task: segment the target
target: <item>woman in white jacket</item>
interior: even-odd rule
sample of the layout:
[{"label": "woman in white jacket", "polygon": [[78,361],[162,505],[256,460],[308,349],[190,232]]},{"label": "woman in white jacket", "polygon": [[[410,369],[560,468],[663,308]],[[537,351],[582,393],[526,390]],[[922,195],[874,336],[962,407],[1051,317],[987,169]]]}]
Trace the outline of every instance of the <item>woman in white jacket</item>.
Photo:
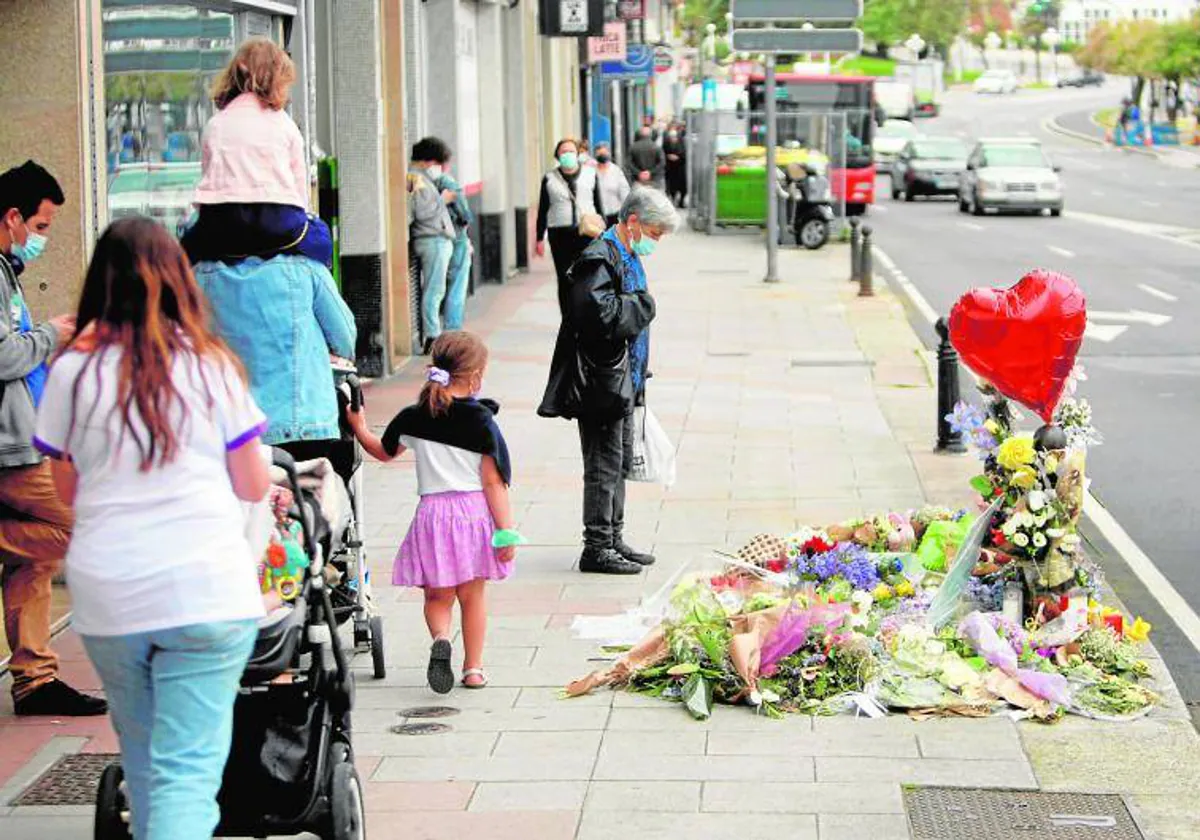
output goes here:
[{"label": "woman in white jacket", "polygon": [[536,241],[536,252],[539,257],[544,256],[546,239],[548,238],[558,280],[560,312],[566,314],[567,271],[593,238],[580,233],[580,225],[586,217],[598,215],[597,168],[582,165],[576,140],[564,137],[555,147],[554,154],[557,165],[542,178],[537,218]]}]

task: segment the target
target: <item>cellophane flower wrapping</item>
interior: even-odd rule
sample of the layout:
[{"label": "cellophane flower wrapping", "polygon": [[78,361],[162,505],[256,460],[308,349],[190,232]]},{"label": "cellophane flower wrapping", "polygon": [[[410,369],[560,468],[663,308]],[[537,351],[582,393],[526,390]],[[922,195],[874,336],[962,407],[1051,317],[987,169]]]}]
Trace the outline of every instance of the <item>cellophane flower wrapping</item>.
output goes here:
[{"label": "cellophane flower wrapping", "polygon": [[818,627],[831,632],[839,628],[850,614],[852,607],[851,603],[819,603],[806,608],[794,605],[785,614],[763,647],[760,660],[760,674],[771,674],[779,661],[797,651],[805,644],[810,629]]}]

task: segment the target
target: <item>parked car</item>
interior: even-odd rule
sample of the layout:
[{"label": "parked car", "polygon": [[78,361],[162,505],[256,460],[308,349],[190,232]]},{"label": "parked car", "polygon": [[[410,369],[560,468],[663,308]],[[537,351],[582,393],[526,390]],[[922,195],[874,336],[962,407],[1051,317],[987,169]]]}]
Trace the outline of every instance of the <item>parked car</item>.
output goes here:
[{"label": "parked car", "polygon": [[1066,77],[1062,77],[1057,80],[1057,88],[1076,87],[1081,88],[1091,86],[1102,86],[1106,79],[1103,73],[1089,69],[1085,69],[1077,73]]},{"label": "parked car", "polygon": [[876,164],[889,164],[893,162],[908,142],[919,135],[918,131],[910,121],[889,119],[877,130],[872,146],[874,157]]},{"label": "parked car", "polygon": [[969,150],[965,142],[953,137],[927,137],[910,140],[898,157],[892,168],[891,175],[892,198],[913,201],[917,195],[956,195],[959,190],[961,175],[965,171]]},{"label": "parked car", "polygon": [[1053,217],[1061,215],[1064,202],[1063,186],[1058,174],[1059,168],[1051,164],[1039,141],[1029,138],[985,139],[978,142],[967,161],[966,169],[961,179],[959,194],[959,211],[982,215],[990,209],[1041,213],[1047,209]]},{"label": "parked car", "polygon": [[1018,89],[1018,81],[1016,76],[1012,71],[1006,70],[993,69],[983,72],[975,81],[973,85],[975,93],[1002,94],[1012,94]]}]

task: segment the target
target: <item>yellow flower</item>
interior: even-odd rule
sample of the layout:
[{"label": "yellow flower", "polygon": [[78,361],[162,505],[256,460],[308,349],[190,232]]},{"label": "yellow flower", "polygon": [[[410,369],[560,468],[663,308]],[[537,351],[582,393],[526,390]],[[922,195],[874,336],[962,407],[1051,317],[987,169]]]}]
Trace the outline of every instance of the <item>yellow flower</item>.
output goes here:
[{"label": "yellow flower", "polygon": [[895,585],[895,593],[897,597],[910,597],[916,594],[913,584],[909,580],[905,579]]},{"label": "yellow flower", "polygon": [[895,595],[892,589],[887,584],[879,583],[872,591],[872,595],[875,601],[886,601],[892,599]]},{"label": "yellow flower", "polygon": [[997,451],[997,461],[1003,467],[1011,471],[1015,471],[1034,462],[1036,455],[1032,439],[1027,436],[1020,436],[1007,438],[999,447]]},{"label": "yellow flower", "polygon": [[1130,640],[1136,642],[1146,642],[1152,629],[1152,624],[1144,620],[1139,616],[1133,621],[1132,625],[1125,625],[1125,636]]},{"label": "yellow flower", "polygon": [[999,424],[993,419],[989,419],[984,422],[984,427],[988,432],[994,436],[1000,433],[1001,429]]},{"label": "yellow flower", "polygon": [[1011,479],[1011,483],[1015,486],[1023,490],[1028,490],[1037,485],[1038,481],[1037,474],[1031,469],[1027,467],[1021,467],[1015,471]]}]

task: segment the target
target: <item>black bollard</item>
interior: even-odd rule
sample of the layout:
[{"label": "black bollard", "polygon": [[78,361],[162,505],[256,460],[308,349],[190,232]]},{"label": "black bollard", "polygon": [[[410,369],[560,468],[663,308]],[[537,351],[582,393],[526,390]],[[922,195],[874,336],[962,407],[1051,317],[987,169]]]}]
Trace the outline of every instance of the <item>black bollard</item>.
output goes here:
[{"label": "black bollard", "polygon": [[859,296],[864,297],[873,296],[873,263],[872,240],[872,227],[864,223],[861,228],[862,238],[860,250],[859,281],[860,285]]},{"label": "black bollard", "polygon": [[939,337],[937,356],[938,397],[937,404],[937,439],[935,451],[946,453],[961,453],[966,451],[962,433],[951,429],[947,416],[953,412],[960,399],[958,355],[949,338],[949,326],[945,317],[937,319],[935,330]]},{"label": "black bollard", "polygon": [[859,282],[861,271],[861,220],[857,217],[851,217],[849,221],[850,229],[850,247],[851,261],[850,282]]}]

